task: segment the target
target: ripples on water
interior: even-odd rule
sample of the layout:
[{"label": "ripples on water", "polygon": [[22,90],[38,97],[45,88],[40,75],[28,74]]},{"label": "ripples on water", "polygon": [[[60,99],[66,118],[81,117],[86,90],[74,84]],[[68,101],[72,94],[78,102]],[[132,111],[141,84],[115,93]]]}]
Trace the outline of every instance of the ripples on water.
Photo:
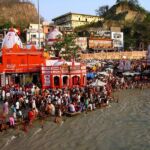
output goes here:
[{"label": "ripples on water", "polygon": [[0,133],[0,149],[5,150],[19,150],[17,149],[26,150],[74,150],[135,150],[150,150],[150,89],[144,90],[130,90],[119,92],[119,103],[112,103],[110,108],[100,109],[90,113],[71,118],[65,118],[65,122],[61,126],[55,124],[51,121],[46,121],[45,124],[44,129],[42,129],[36,124],[34,128],[30,129],[29,133],[26,134],[20,131],[7,131],[7,133]]}]

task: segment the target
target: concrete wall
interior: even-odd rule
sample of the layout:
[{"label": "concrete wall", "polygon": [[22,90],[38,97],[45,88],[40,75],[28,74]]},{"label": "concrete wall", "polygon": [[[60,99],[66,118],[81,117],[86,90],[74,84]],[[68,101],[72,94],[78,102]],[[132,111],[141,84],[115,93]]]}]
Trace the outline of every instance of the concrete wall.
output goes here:
[{"label": "concrete wall", "polygon": [[146,53],[148,52],[144,51],[135,51],[131,52],[105,52],[90,54],[81,54],[81,59],[97,59],[101,60],[108,59],[122,59],[124,55],[125,56],[126,56],[127,59],[140,59],[144,57],[145,59],[146,57]]}]

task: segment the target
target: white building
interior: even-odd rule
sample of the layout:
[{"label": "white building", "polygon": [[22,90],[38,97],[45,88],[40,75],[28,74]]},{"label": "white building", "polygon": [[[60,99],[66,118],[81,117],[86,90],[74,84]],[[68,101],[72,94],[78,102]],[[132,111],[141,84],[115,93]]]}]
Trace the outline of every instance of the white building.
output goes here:
[{"label": "white building", "polygon": [[111,38],[113,41],[113,46],[114,48],[123,49],[124,47],[124,36],[123,32],[111,32]]},{"label": "white building", "polygon": [[98,16],[90,15],[86,14],[74,13],[70,12],[65,14],[64,14],[53,19],[51,20],[54,21],[54,24],[62,27],[69,27],[73,28],[77,27],[91,23],[100,21],[101,19],[101,21],[104,19]]},{"label": "white building", "polygon": [[[45,43],[45,32],[44,34],[42,26],[40,23],[40,35],[38,30],[39,25],[37,24],[30,24],[29,29],[27,29],[26,36],[27,44],[31,44],[37,46],[35,47],[39,47],[39,40],[40,42],[40,46],[44,45]],[[40,39],[39,37],[40,36]]]}]

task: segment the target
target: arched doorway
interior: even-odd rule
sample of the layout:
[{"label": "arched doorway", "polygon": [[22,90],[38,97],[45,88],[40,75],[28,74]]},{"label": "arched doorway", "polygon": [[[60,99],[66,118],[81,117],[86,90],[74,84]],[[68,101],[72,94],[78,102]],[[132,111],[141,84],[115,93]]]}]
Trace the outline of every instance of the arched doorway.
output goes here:
[{"label": "arched doorway", "polygon": [[60,86],[60,80],[59,82],[60,78],[57,76],[55,76],[54,79],[54,86]]},{"label": "arched doorway", "polygon": [[76,76],[73,76],[72,79],[72,85],[80,85],[80,77]]},{"label": "arched doorway", "polygon": [[68,84],[68,76],[64,76],[63,79],[63,86],[67,86]]},{"label": "arched doorway", "polygon": [[20,78],[21,77],[17,76],[15,78],[15,84],[19,84],[20,82]]},{"label": "arched doorway", "polygon": [[32,80],[32,81],[35,85],[39,82],[38,79],[38,75],[34,74]]}]

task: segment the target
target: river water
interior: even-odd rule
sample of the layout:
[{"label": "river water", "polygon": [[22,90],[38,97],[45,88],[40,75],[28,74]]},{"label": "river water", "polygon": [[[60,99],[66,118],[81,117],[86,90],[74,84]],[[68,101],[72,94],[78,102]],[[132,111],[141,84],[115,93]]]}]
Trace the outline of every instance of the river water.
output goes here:
[{"label": "river water", "polygon": [[74,117],[70,118],[64,118],[64,122],[62,125],[58,125],[52,122],[52,118],[48,118],[45,122],[44,128],[42,129],[40,128],[39,123],[35,124],[33,128],[31,128],[27,134],[19,130],[11,130],[4,132],[0,133],[0,150],[150,150],[150,90],[148,89],[142,90],[136,89],[134,90],[127,90],[119,92],[117,95],[119,95],[119,103],[111,103],[111,106],[108,108],[101,109]]}]

